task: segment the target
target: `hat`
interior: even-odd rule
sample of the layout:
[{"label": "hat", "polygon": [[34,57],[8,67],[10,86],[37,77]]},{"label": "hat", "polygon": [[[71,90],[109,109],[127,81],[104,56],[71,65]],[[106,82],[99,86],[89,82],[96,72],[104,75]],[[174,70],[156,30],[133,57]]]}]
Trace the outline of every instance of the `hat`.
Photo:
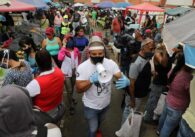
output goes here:
[{"label": "hat", "polygon": [[45,33],[49,35],[53,35],[54,33],[54,29],[52,27],[48,27],[45,32]]},{"label": "hat", "polygon": [[102,32],[96,31],[97,32],[93,32],[92,36],[100,36],[98,37],[103,38]]},{"label": "hat", "polygon": [[105,46],[102,40],[99,36],[92,36],[89,43],[89,50],[97,50],[104,49]]},{"label": "hat", "polygon": [[146,38],[146,39],[142,41],[141,46],[142,47],[146,45],[151,42],[153,42],[153,40],[149,38]]},{"label": "hat", "polygon": [[151,29],[147,29],[146,28],[145,33],[152,33]]},{"label": "hat", "polygon": [[68,15],[64,15],[63,17],[64,19],[68,19]]}]

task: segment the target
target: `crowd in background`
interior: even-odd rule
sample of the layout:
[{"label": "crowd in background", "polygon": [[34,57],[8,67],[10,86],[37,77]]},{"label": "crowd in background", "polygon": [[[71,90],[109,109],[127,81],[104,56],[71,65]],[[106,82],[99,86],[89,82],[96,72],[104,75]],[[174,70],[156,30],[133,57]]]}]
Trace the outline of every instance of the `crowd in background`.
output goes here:
[{"label": "crowd in background", "polygon": [[[16,133],[23,137],[28,134],[35,135],[37,125],[43,125],[47,123],[53,123],[57,124],[63,116],[66,107],[70,115],[74,115],[77,102],[73,97],[75,90],[76,72],[79,65],[91,57],[89,54],[89,45],[91,36],[98,36],[104,44],[105,48],[105,57],[110,59],[110,49],[112,49],[111,42],[115,48],[120,49],[119,64],[121,72],[128,77],[130,81],[130,85],[124,89],[124,97],[123,102],[120,102],[123,113],[122,123],[126,120],[133,107],[135,111],[140,111],[141,103],[148,96],[145,106],[144,122],[158,125],[157,134],[161,137],[169,137],[180,126],[178,137],[195,137],[195,112],[193,98],[193,88],[195,84],[190,84],[193,77],[191,68],[185,65],[185,61],[183,47],[180,45],[174,49],[174,53],[171,58],[168,53],[161,37],[163,26],[158,24],[155,16],[150,17],[147,12],[145,16],[145,20],[140,29],[129,28],[130,24],[138,24],[137,14],[129,11],[125,15],[122,11],[108,10],[92,8],[67,8],[65,9],[51,9],[47,11],[39,11],[35,16],[30,13],[24,15],[28,22],[33,22],[37,19],[40,26],[40,31],[44,38],[40,45],[36,45],[33,38],[29,36],[21,37],[18,43],[19,47],[18,51],[6,50],[10,43],[14,38],[15,31],[13,18],[8,13],[2,14],[0,40],[3,45],[0,52],[1,67],[6,73],[0,91],[0,113],[2,124],[0,124],[0,135],[5,136],[12,136]],[[157,106],[160,97],[163,92],[167,92],[166,101],[163,111],[160,117],[154,117],[154,110]],[[57,126],[49,125],[51,128],[47,135],[53,135],[60,136]],[[94,31],[100,26],[105,33]],[[63,103],[63,93],[67,101]],[[40,112],[32,111],[32,106]]]}]

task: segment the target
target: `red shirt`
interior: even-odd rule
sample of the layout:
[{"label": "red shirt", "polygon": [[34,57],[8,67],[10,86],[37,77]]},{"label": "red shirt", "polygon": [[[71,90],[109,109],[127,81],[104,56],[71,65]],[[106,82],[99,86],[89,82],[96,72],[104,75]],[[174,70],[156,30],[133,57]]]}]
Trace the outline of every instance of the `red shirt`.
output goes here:
[{"label": "red shirt", "polygon": [[62,72],[59,68],[55,68],[53,73],[47,75],[43,75],[36,78],[37,82],[38,81],[40,88],[40,94],[36,96],[35,95],[34,101],[34,105],[38,106],[43,112],[47,112],[55,108],[61,103],[63,98],[64,82],[64,76]]},{"label": "red shirt", "polygon": [[115,17],[112,23],[113,32],[116,33],[120,33],[121,31],[121,25],[117,17]]}]

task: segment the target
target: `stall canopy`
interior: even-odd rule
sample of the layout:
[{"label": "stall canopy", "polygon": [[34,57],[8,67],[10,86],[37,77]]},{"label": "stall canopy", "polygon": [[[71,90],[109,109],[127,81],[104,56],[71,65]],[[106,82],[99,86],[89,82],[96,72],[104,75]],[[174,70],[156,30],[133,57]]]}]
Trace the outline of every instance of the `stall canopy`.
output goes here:
[{"label": "stall canopy", "polygon": [[147,11],[150,12],[148,11],[157,12],[164,12],[164,9],[161,8],[153,5],[149,3],[144,3],[140,4],[131,6],[129,6],[125,9],[128,9],[126,10],[131,9],[143,11]]},{"label": "stall canopy", "polygon": [[18,1],[26,3],[34,6],[38,9],[49,9],[49,8],[46,3],[42,0],[18,0]]},{"label": "stall canopy", "polygon": [[172,49],[177,46],[179,42],[180,42],[193,46],[195,46],[195,14],[195,10],[192,10],[184,15],[165,25],[162,33],[163,39],[163,40],[170,55],[172,54]]},{"label": "stall canopy", "polygon": [[156,6],[149,3],[144,2],[144,3],[136,5],[130,6],[129,5],[126,9],[126,11],[130,10],[134,10],[139,11],[139,16],[140,14],[138,22],[140,25],[142,18],[142,17],[145,11],[146,12],[160,12],[164,14],[164,9],[161,8]]},{"label": "stall canopy", "polygon": [[176,7],[178,8],[168,9],[167,9],[165,13],[168,15],[172,16],[176,16],[184,14],[192,9],[188,7]]},{"label": "stall canopy", "polygon": [[29,11],[36,10],[36,7],[32,5],[21,2],[15,0],[11,0],[10,6],[4,6],[6,5],[0,6],[0,12],[10,12],[25,11]]}]

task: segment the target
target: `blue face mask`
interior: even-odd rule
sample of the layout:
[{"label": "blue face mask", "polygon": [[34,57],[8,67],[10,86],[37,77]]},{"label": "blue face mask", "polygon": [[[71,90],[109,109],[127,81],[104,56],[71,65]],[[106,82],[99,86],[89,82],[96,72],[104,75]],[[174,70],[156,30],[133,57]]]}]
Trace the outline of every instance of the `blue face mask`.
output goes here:
[{"label": "blue face mask", "polygon": [[185,44],[184,49],[185,63],[186,65],[194,69],[195,69],[195,47],[191,46],[187,44]]}]

